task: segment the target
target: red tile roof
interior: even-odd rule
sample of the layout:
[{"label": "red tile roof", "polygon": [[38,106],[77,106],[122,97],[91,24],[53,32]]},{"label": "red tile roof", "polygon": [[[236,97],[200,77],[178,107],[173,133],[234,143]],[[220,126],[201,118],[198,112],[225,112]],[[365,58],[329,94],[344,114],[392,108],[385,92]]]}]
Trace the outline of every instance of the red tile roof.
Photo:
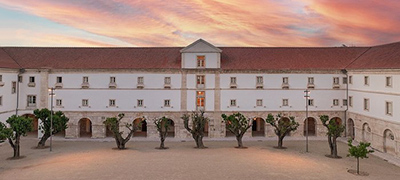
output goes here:
[{"label": "red tile roof", "polygon": [[[225,70],[233,69],[239,70],[338,70],[347,68],[351,69],[388,68],[400,68],[400,42],[385,45],[370,47],[353,47],[299,48],[243,47],[221,47],[221,68]],[[181,56],[180,51],[183,47],[147,48],[60,48],[56,47],[52,48],[40,47],[4,47],[0,49],[0,68],[14,68],[37,69],[41,68],[58,69],[181,69]]]}]

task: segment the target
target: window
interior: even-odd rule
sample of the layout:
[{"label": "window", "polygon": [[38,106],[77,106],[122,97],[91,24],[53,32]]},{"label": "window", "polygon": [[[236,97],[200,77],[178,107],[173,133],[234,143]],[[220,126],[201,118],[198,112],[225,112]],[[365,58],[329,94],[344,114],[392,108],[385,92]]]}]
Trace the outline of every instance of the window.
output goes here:
[{"label": "window", "polygon": [[56,79],[56,83],[62,83],[62,77],[58,76]]},{"label": "window", "polygon": [[283,77],[282,80],[283,80],[283,84],[288,84],[288,77]]},{"label": "window", "polygon": [[308,99],[308,105],[310,106],[314,106],[314,99]]},{"label": "window", "polygon": [[230,106],[236,106],[236,99],[231,99],[230,102]]},{"label": "window", "polygon": [[314,77],[308,77],[308,84],[314,84]]},{"label": "window", "polygon": [[337,99],[333,99],[333,106],[338,106],[339,104],[339,100]]},{"label": "window", "polygon": [[89,83],[89,78],[86,76],[84,76],[83,79],[83,83]]},{"label": "window", "polygon": [[386,115],[392,115],[392,109],[393,111],[392,102],[386,102],[386,109],[385,107],[386,111]]},{"label": "window", "polygon": [[337,84],[335,85],[339,84],[339,77],[334,77],[333,80],[333,84]]},{"label": "window", "polygon": [[348,104],[348,103],[347,99],[343,99],[342,103],[343,101],[343,106],[347,106]]},{"label": "window", "polygon": [[205,67],[205,56],[204,55],[202,56],[197,56],[197,67]]},{"label": "window", "polygon": [[17,85],[15,81],[14,82],[13,80],[12,85],[11,93],[14,94],[16,93],[16,85]]},{"label": "window", "polygon": [[137,80],[138,84],[144,84],[144,77],[138,77]]},{"label": "window", "polygon": [[2,75],[0,75],[0,82],[2,82]]},{"label": "window", "polygon": [[170,107],[170,100],[168,99],[166,100],[164,100],[164,107]]},{"label": "window", "polygon": [[392,87],[392,77],[391,76],[387,76],[386,79],[386,87]]},{"label": "window", "polygon": [[288,99],[283,99],[282,102],[282,106],[288,106],[289,104],[289,103]]},{"label": "window", "polygon": [[2,99],[3,99],[1,95],[0,97],[0,106],[2,106]]},{"label": "window", "polygon": [[165,77],[164,80],[164,84],[169,84],[167,85],[171,84],[171,77]]},{"label": "window", "polygon": [[364,76],[364,85],[369,85],[369,76]]},{"label": "window", "polygon": [[82,106],[86,107],[87,105],[88,107],[89,103],[88,99],[83,99],[82,102]]},{"label": "window", "polygon": [[116,77],[110,77],[110,83],[116,83]]},{"label": "window", "polygon": [[230,80],[230,84],[236,84],[236,77],[231,77]]},{"label": "window", "polygon": [[18,76],[18,82],[21,83],[22,83],[23,79],[23,77],[22,76]]},{"label": "window", "polygon": [[350,96],[348,98],[348,104],[351,108],[353,105],[353,98],[354,97]]},{"label": "window", "polygon": [[109,106],[112,107],[116,105],[116,100],[114,99],[110,99],[109,102]]},{"label": "window", "polygon": [[143,107],[143,99],[138,99],[137,102],[137,106],[139,107]]},{"label": "window", "polygon": [[34,76],[30,76],[29,79],[29,83],[35,83],[35,77]]},{"label": "window", "polygon": [[351,84],[352,84],[352,76],[349,76],[348,83]]},{"label": "window", "polygon": [[197,85],[201,85],[200,84],[202,85],[205,84],[205,76],[203,75],[198,75],[197,78]]},{"label": "window", "polygon": [[28,95],[27,98],[27,106],[30,107],[36,107],[36,96],[34,95]]},{"label": "window", "polygon": [[256,106],[263,106],[263,100],[261,99],[257,99],[256,102]]},{"label": "window", "polygon": [[56,106],[62,106],[62,100],[60,99],[56,99]]},{"label": "window", "polygon": [[263,77],[261,76],[257,76],[256,79],[256,83],[259,84],[263,84]]},{"label": "window", "polygon": [[369,99],[364,98],[364,110],[369,111]]},{"label": "window", "polygon": [[342,78],[343,84],[347,84],[347,79],[348,81],[347,77],[344,77]]},{"label": "window", "polygon": [[205,101],[205,92],[203,91],[198,91],[196,94],[196,101],[197,109],[199,110],[204,109]]}]

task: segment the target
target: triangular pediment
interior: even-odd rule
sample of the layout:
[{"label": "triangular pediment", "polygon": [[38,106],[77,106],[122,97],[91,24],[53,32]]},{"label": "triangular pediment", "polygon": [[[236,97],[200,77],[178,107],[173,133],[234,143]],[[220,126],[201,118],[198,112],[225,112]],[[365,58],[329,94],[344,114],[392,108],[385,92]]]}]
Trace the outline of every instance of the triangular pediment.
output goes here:
[{"label": "triangular pediment", "polygon": [[218,48],[213,45],[202,39],[200,39],[196,41],[184,48],[179,52],[184,53],[195,53],[199,52],[206,53],[221,53],[222,51],[222,50]]}]

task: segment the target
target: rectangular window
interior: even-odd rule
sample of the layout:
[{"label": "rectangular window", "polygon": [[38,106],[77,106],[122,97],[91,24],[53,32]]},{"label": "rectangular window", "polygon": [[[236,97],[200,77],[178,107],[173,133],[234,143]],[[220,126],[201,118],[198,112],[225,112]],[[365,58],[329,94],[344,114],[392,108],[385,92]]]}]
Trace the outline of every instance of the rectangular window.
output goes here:
[{"label": "rectangular window", "polygon": [[197,56],[197,67],[205,67],[205,56],[203,55],[201,56]]},{"label": "rectangular window", "polygon": [[83,83],[89,83],[89,78],[86,76],[84,76],[83,79]]},{"label": "rectangular window", "polygon": [[369,111],[369,99],[364,98],[364,110]]},{"label": "rectangular window", "polygon": [[347,79],[348,81],[347,77],[343,77],[342,80],[343,80],[343,84],[347,84]]},{"label": "rectangular window", "polygon": [[171,77],[165,77],[164,80],[164,84],[168,84],[167,85],[171,84]]},{"label": "rectangular window", "polygon": [[143,101],[144,103],[143,99],[138,99],[137,102],[137,106],[139,107],[143,107],[143,103],[144,105]]},{"label": "rectangular window", "polygon": [[339,100],[337,99],[333,99],[333,106],[338,106],[339,104]]},{"label": "rectangular window", "polygon": [[197,78],[197,85],[201,85],[200,84],[202,85],[205,84],[205,76],[203,75],[198,75]]},{"label": "rectangular window", "polygon": [[364,76],[364,85],[369,85],[369,76]]},{"label": "rectangular window", "polygon": [[386,115],[392,115],[393,106],[392,108],[393,105],[392,102],[386,102],[386,109],[385,107],[386,111]]},{"label": "rectangular window", "polygon": [[58,76],[57,78],[56,76],[56,83],[62,83],[62,77]]},{"label": "rectangular window", "polygon": [[348,103],[347,99],[343,99],[343,106],[347,106],[348,104]]},{"label": "rectangular window", "polygon": [[334,77],[333,80],[333,84],[339,84],[339,77]]},{"label": "rectangular window", "polygon": [[0,106],[2,106],[2,100],[3,100],[2,96],[0,96]]},{"label": "rectangular window", "polygon": [[28,95],[27,98],[27,106],[30,107],[36,107],[36,96],[34,95]]},{"label": "rectangular window", "polygon": [[88,99],[83,99],[82,102],[82,106],[86,107],[87,105],[88,107],[89,103]]},{"label": "rectangular window", "polygon": [[288,106],[289,104],[289,103],[288,99],[283,99],[282,102],[282,106]]},{"label": "rectangular window", "polygon": [[21,83],[23,82],[23,77],[22,76],[18,76],[18,82]]},{"label": "rectangular window", "polygon": [[116,83],[116,77],[110,77],[110,83]]},{"label": "rectangular window", "polygon": [[314,84],[314,77],[308,77],[308,84]]},{"label": "rectangular window", "polygon": [[284,77],[282,78],[283,84],[288,84],[288,77]]},{"label": "rectangular window", "polygon": [[14,94],[16,93],[16,89],[17,85],[15,81],[14,82],[13,80],[12,85],[11,93]]},{"label": "rectangular window", "polygon": [[62,100],[60,99],[56,99],[56,106],[62,106]]},{"label": "rectangular window", "polygon": [[263,106],[263,100],[261,99],[257,99],[256,102],[256,106]]},{"label": "rectangular window", "polygon": [[256,79],[256,83],[259,84],[263,84],[263,77],[261,76],[257,76]]},{"label": "rectangular window", "polygon": [[138,77],[137,80],[138,84],[144,84],[144,77]]},{"label": "rectangular window", "polygon": [[35,77],[34,76],[30,76],[29,79],[29,83],[35,83]]},{"label": "rectangular window", "polygon": [[170,107],[170,100],[168,99],[166,100],[164,100],[164,107]]},{"label": "rectangular window", "polygon": [[116,104],[116,100],[114,99],[110,99],[109,101],[109,105],[110,107],[114,107]]},{"label": "rectangular window", "polygon": [[353,105],[353,98],[354,97],[350,96],[348,98],[348,104],[351,108]]},{"label": "rectangular window", "polygon": [[230,84],[236,84],[236,77],[230,77]]},{"label": "rectangular window", "polygon": [[236,99],[231,99],[230,102],[230,106],[236,106]]},{"label": "rectangular window", "polygon": [[204,109],[205,101],[205,92],[203,91],[197,91],[196,96],[196,103],[198,110],[200,109]]},{"label": "rectangular window", "polygon": [[348,84],[352,84],[352,76],[349,76],[348,82],[350,83]]},{"label": "rectangular window", "polygon": [[314,106],[314,99],[308,99],[308,105],[310,106]]},{"label": "rectangular window", "polygon": [[0,75],[0,82],[2,82],[2,75]]},{"label": "rectangular window", "polygon": [[392,87],[392,77],[391,76],[387,76],[386,79],[386,87]]}]

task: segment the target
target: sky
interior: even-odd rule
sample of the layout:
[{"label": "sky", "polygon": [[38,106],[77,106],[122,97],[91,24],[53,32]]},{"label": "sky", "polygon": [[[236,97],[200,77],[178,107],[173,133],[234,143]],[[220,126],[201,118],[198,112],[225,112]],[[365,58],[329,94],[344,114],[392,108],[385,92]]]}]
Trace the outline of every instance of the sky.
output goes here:
[{"label": "sky", "polygon": [[201,38],[217,46],[242,46],[287,47],[338,46],[370,46],[400,41],[400,0],[13,0],[12,0],[0,0],[0,46],[99,47],[168,47],[175,46],[184,47]]}]

